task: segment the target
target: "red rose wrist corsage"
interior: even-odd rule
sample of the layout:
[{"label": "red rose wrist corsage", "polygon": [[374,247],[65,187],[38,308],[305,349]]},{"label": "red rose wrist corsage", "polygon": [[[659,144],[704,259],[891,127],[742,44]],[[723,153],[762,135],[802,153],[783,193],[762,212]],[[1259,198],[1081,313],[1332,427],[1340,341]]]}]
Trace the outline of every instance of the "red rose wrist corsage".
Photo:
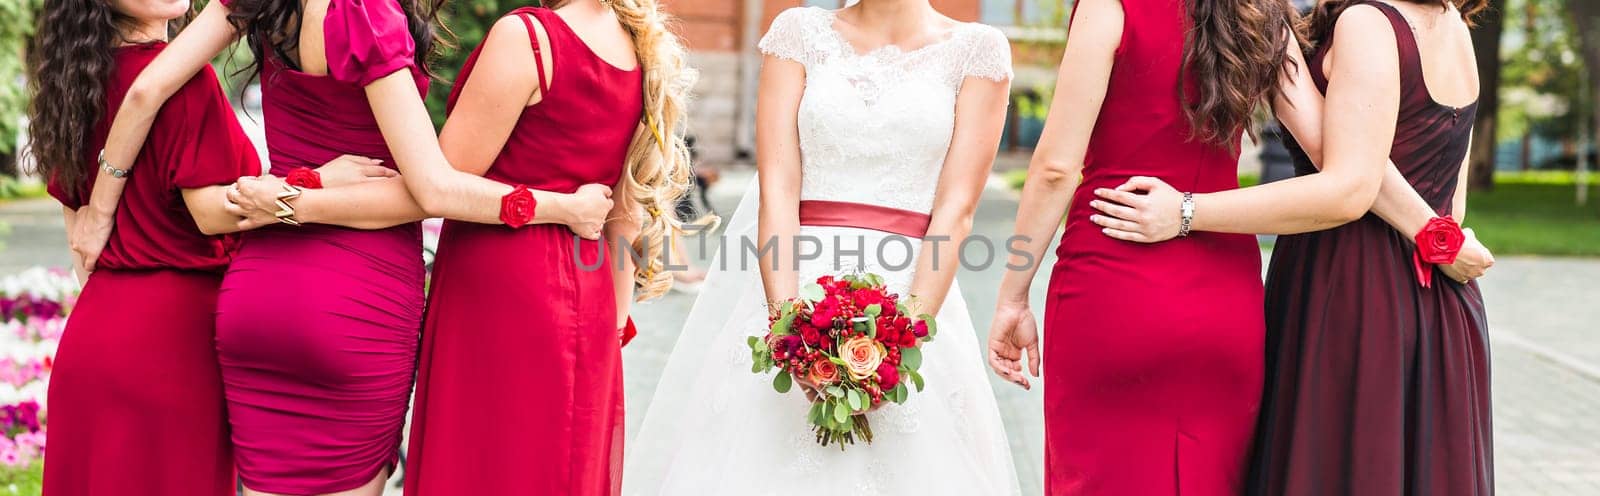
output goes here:
[{"label": "red rose wrist corsage", "polygon": [[322,188],[322,184],[320,175],[316,170],[306,167],[299,167],[290,171],[285,180],[287,184],[298,187],[308,189],[318,189]]},{"label": "red rose wrist corsage", "polygon": [[516,228],[526,225],[532,221],[537,205],[537,201],[531,190],[524,186],[518,184],[513,190],[502,197],[501,202],[500,220],[509,227]]},{"label": "red rose wrist corsage", "polygon": [[1420,284],[1424,287],[1431,287],[1432,265],[1453,264],[1465,241],[1465,236],[1459,225],[1449,216],[1432,218],[1414,238],[1416,244],[1413,259],[1414,267]]},{"label": "red rose wrist corsage", "polygon": [[626,322],[625,326],[619,330],[621,339],[621,346],[625,346],[638,334],[633,320],[629,317]]}]

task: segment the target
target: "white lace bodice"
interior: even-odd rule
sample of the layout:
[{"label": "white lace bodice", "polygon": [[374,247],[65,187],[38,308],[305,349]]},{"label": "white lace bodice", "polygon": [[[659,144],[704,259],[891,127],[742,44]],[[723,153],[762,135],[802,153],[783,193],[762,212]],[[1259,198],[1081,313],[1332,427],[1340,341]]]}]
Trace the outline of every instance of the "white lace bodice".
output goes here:
[{"label": "white lace bodice", "polygon": [[800,7],[782,11],[758,45],[763,53],[801,63],[806,69],[805,88],[798,111],[798,127],[802,166],[801,199],[855,202],[926,213],[931,210],[937,183],[954,130],[956,96],[967,76],[1001,80],[1012,78],[1009,42],[1002,33],[993,27],[972,23],[961,24],[945,39],[911,50],[887,46],[861,54],[834,28],[835,12],[815,7]]}]

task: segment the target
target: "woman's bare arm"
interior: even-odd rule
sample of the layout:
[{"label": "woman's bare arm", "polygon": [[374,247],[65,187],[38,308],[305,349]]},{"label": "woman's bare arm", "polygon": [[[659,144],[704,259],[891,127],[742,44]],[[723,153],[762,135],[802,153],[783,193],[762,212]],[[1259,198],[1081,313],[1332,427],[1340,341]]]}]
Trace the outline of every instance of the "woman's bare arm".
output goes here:
[{"label": "woman's bare arm", "polygon": [[[616,199],[604,225],[603,246],[609,250],[608,256],[622,252],[619,245],[626,243],[631,244],[638,236],[641,226],[641,210],[637,204],[632,201],[626,190],[626,180],[619,184],[620,194],[613,195]],[[624,327],[631,312],[631,305],[634,299],[635,278],[633,256],[612,256],[612,278],[617,308],[616,328],[620,329]],[[672,238],[669,234],[662,242],[670,242]]]},{"label": "woman's bare arm", "polygon": [[[1193,231],[1290,234],[1331,228],[1355,220],[1372,208],[1384,175],[1384,165],[1393,142],[1399,106],[1399,64],[1396,38],[1387,17],[1374,7],[1358,5],[1345,10],[1336,26],[1332,52],[1327,62],[1330,72],[1325,106],[1341,111],[1323,113],[1321,140],[1324,160],[1321,172],[1262,185],[1212,193],[1194,194]],[[1183,194],[1155,177],[1134,177],[1116,189],[1104,188],[1095,191],[1100,200],[1129,208],[1097,207],[1111,214],[1093,216],[1108,236],[1128,241],[1157,242],[1176,237],[1180,230],[1179,215]]]},{"label": "woman's bare arm", "polygon": [[[1322,127],[1326,110],[1323,95],[1317,90],[1310,73],[1314,68],[1309,66],[1301,54],[1297,42],[1290,42],[1290,55],[1293,61],[1292,70],[1286,71],[1279,95],[1273,102],[1274,112],[1286,130],[1290,132],[1312,163],[1320,167],[1323,162]],[[1390,160],[1386,165],[1379,191],[1371,210],[1408,239],[1414,236],[1435,214]]]},{"label": "woman's bare arm", "polygon": [[976,76],[967,76],[958,93],[955,110],[955,127],[936,190],[928,228],[923,242],[910,289],[918,312],[936,315],[942,306],[959,267],[959,248],[970,233],[977,203],[992,168],[1003,128],[1009,94],[1010,80],[997,81]]},{"label": "woman's bare arm", "polygon": [[[535,57],[529,39],[534,35],[542,47],[537,63],[544,65],[547,82],[554,69],[551,64],[549,42],[538,23],[534,23],[535,33],[530,33],[524,23],[513,15],[498,20],[486,37],[472,74],[465,82],[439,138],[444,156],[455,169],[473,175],[482,176],[489,169],[507,142],[528,105],[537,105],[542,99],[537,68],[527,62]],[[612,206],[608,187],[601,185],[587,185],[576,193],[568,194],[538,190],[533,191],[538,204],[533,223],[565,223],[581,236],[592,238],[602,230]]]},{"label": "woman's bare arm", "polygon": [[[73,272],[76,276],[80,286],[87,283],[89,272],[85,267],[81,255],[76,251],[71,249],[69,244],[69,253],[72,259],[72,266]],[[76,212],[68,207],[63,206],[64,223],[68,232],[72,232],[76,219]]]},{"label": "woman's bare arm", "polygon": [[796,248],[795,238],[799,231],[798,206],[802,173],[798,131],[798,109],[805,85],[805,67],[798,62],[769,55],[764,59],[760,73],[756,116],[757,160],[760,194],[757,246],[765,248],[769,243],[774,246],[770,253],[763,250],[759,263],[766,297],[770,302],[793,299],[798,293],[797,258],[790,251]]},{"label": "woman's bare arm", "polygon": [[1031,387],[1021,365],[1025,351],[1029,373],[1037,378],[1039,371],[1039,360],[1037,326],[1028,303],[1028,294],[1033,279],[1079,184],[1089,141],[1104,101],[1124,25],[1123,11],[1118,0],[1082,0],[1077,5],[1060,66],[1053,99],[1040,140],[1031,160],[1018,209],[1014,236],[1022,245],[1009,257],[1007,269],[1001,283],[995,317],[990,329],[989,364],[996,374],[1025,388]]}]

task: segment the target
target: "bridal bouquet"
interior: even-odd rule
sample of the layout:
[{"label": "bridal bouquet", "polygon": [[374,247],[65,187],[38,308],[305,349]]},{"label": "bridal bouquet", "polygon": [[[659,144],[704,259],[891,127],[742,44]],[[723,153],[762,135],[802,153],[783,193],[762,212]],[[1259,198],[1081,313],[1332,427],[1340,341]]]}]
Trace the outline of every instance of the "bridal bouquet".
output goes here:
[{"label": "bridal bouquet", "polygon": [[879,275],[864,273],[839,276],[824,276],[802,288],[798,299],[782,303],[772,314],[767,335],[748,337],[753,359],[752,372],[759,374],[778,369],[772,385],[780,393],[787,393],[797,382],[811,390],[813,403],[808,418],[820,445],[839,443],[841,449],[858,438],[870,443],[873,436],[865,414],[887,401],[904,404],[909,394],[907,380],[920,392],[924,381],[918,370],[922,361],[921,344],[931,340],[936,333],[935,319],[928,315],[910,316],[906,305],[899,296],[888,291]]}]

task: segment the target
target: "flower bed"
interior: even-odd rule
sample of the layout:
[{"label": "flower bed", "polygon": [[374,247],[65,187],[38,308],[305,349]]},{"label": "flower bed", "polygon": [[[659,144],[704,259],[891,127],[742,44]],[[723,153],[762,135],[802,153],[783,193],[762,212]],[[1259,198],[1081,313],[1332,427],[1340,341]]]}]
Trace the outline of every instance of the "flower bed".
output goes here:
[{"label": "flower bed", "polygon": [[66,316],[78,294],[78,286],[73,276],[64,271],[37,268],[0,279],[0,495],[34,495],[40,492],[43,452],[46,441],[46,391],[53,358],[66,321]]}]

